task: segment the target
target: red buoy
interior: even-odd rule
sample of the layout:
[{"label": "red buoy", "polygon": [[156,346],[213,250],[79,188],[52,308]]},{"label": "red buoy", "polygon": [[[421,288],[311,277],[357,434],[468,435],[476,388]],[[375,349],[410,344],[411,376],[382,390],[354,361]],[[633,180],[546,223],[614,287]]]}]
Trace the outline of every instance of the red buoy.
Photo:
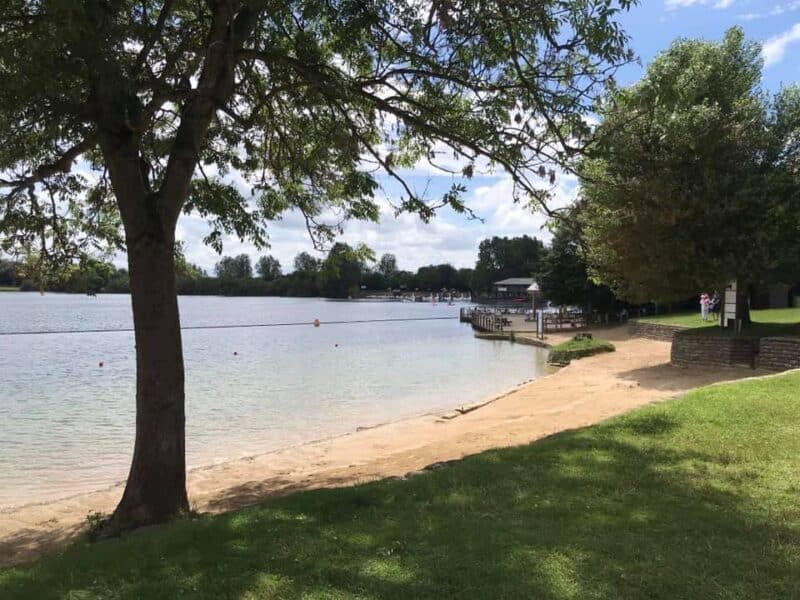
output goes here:
[{"label": "red buoy", "polygon": [[104,366],[104,362],[102,361],[100,361],[98,366],[101,368]]},{"label": "red buoy", "polygon": [[234,351],[234,356],[238,356],[238,352]]}]

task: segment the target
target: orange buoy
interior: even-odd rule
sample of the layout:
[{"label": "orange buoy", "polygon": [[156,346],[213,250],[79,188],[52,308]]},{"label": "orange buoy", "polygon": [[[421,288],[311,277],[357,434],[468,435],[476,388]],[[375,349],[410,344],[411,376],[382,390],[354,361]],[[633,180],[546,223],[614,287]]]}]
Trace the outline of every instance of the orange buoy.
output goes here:
[{"label": "orange buoy", "polygon": [[320,321],[319,319],[315,319],[313,322],[314,327],[319,327],[320,325]]}]

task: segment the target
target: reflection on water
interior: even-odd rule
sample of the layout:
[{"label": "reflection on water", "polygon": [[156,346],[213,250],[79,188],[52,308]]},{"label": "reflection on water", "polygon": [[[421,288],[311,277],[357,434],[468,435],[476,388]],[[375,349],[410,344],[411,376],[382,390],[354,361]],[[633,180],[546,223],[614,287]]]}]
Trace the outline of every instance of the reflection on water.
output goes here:
[{"label": "reflection on water", "polygon": [[[533,347],[475,340],[469,327],[453,320],[311,326],[315,317],[323,321],[458,316],[458,306],[403,303],[340,302],[311,299],[182,297],[179,302],[184,326],[301,322],[309,325],[261,328],[189,330],[183,333],[187,386],[187,450],[189,467],[251,455],[350,431],[357,427],[450,408],[482,399],[543,372],[546,353]],[[0,336],[0,506],[39,501],[100,488],[125,478],[133,446],[135,366],[132,332],[14,336]],[[2,293],[0,297],[0,331],[26,330],[131,328],[130,299],[122,295],[105,295],[92,298],[78,295]]]}]

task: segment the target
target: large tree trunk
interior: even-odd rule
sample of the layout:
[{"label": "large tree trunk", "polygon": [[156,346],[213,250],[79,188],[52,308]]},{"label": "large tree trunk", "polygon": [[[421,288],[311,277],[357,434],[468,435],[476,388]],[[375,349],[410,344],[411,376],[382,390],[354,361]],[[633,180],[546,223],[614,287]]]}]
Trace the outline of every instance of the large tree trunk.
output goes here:
[{"label": "large tree trunk", "polygon": [[[139,96],[130,93],[121,72],[117,80],[99,77],[94,80],[90,103],[94,110],[100,143],[125,228],[135,332],[137,367],[137,410],[134,455],[124,494],[109,523],[111,531],[163,522],[190,514],[185,483],[185,439],[184,374],[174,266],[174,234],[176,222],[187,197],[206,133],[218,108],[226,104],[235,87],[236,52],[242,47],[259,22],[257,11],[228,2],[213,2],[207,50],[197,84],[180,107],[180,120],[158,190],[151,189],[150,169],[141,146],[140,134],[152,126],[153,113],[148,113]],[[132,114],[142,117],[135,127],[129,122]],[[115,65],[105,65],[114,73]]]},{"label": "large tree trunk", "polygon": [[133,459],[124,494],[111,520],[110,527],[115,530],[126,529],[187,516],[189,511],[185,482],[185,414],[184,369],[174,267],[174,234],[164,231],[160,223],[150,223],[146,233],[128,237],[128,259],[135,334],[137,368],[136,389],[136,433]]},{"label": "large tree trunk", "polygon": [[747,324],[751,323],[750,306],[751,286],[744,281],[740,279],[737,286],[736,315],[736,319],[741,321],[743,324]]}]

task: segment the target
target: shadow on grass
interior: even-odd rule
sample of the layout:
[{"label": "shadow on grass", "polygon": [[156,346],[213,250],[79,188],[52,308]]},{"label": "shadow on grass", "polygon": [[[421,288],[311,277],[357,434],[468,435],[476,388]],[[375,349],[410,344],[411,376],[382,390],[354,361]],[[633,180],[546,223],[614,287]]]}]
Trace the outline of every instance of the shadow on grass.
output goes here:
[{"label": "shadow on grass", "polygon": [[[0,558],[13,558],[17,561],[33,556],[37,557],[64,547],[78,536],[85,523],[66,527],[55,525],[51,528],[39,526],[31,528],[21,529],[0,539]],[[6,562],[0,560],[0,565]]]},{"label": "shadow on grass", "polygon": [[187,597],[214,598],[611,598],[800,598],[798,522],[759,508],[753,490],[766,483],[748,462],[694,428],[692,413],[671,413],[658,406],[591,428],[556,435],[528,446],[479,454],[446,468],[422,473],[404,481],[385,481],[349,488],[298,493],[232,514],[177,525],[161,532],[146,532],[85,548],[75,548],[30,567],[0,573],[0,598],[76,597],[167,598]]},{"label": "shadow on grass", "polygon": [[288,494],[306,491],[310,489],[327,488],[338,488],[346,485],[350,485],[352,480],[348,477],[322,476],[308,476],[306,483],[281,477],[273,477],[258,481],[251,481],[230,487],[219,493],[206,503],[210,511],[216,513],[242,509],[262,502],[272,497],[284,496]]}]

